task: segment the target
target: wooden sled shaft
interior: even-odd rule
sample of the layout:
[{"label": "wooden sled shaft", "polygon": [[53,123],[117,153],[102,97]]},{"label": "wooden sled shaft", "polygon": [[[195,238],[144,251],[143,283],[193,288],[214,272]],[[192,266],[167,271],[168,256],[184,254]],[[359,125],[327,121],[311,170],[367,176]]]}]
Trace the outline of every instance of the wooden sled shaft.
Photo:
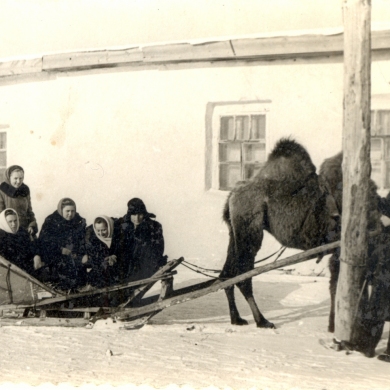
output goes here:
[{"label": "wooden sled shaft", "polygon": [[320,247],[314,248],[298,254],[282,259],[273,262],[256,268],[250,271],[224,281],[218,279],[212,282],[211,286],[203,287],[211,282],[210,281],[191,286],[193,291],[177,296],[172,297],[152,304],[137,308],[124,309],[115,313],[115,318],[119,320],[126,320],[159,311],[165,308],[186,302],[234,285],[245,280],[266,272],[282,267],[300,263],[315,258],[320,255],[325,255],[331,253],[340,246],[340,241],[338,241],[333,243],[327,244]]}]

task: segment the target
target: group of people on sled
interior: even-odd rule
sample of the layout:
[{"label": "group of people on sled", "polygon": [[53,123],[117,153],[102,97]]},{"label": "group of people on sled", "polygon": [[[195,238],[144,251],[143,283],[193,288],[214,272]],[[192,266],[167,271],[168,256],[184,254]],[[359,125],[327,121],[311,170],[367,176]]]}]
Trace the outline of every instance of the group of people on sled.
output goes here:
[{"label": "group of people on sled", "polygon": [[76,204],[71,198],[64,198],[59,201],[56,211],[46,217],[38,237],[38,226],[32,208],[29,188],[24,182],[24,169],[14,164],[5,171],[5,181],[0,184],[0,255],[17,266],[43,282],[63,291],[76,291],[88,287],[102,288],[129,281],[148,278],[162,266],[166,264],[167,258],[164,254],[164,241],[162,225],[154,219],[155,215],[148,212],[143,201],[138,198],[131,199],[127,205],[127,213],[121,218],[114,218],[102,215],[95,218],[93,224],[87,227],[85,219],[77,212]]}]

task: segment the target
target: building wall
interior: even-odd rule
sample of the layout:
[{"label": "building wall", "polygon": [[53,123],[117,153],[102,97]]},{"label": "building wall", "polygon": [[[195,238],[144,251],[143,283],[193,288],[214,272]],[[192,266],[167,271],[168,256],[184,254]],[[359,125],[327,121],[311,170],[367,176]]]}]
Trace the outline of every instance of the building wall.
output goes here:
[{"label": "building wall", "polygon": [[[342,138],[342,101],[343,67],[341,61],[317,60],[297,60],[229,65],[223,63],[189,67],[174,65],[153,69],[124,68],[75,74],[59,74],[51,80],[2,86],[0,97],[0,124],[8,125],[8,165],[19,164],[25,168],[25,182],[31,187],[33,207],[40,227],[48,214],[54,211],[60,198],[67,196],[76,200],[79,212],[91,224],[94,217],[101,213],[117,217],[125,214],[127,201],[133,197],[141,197],[163,225],[166,239],[166,252],[171,259],[180,256],[204,266],[221,268],[226,253],[228,234],[221,215],[227,193],[215,190],[206,191],[205,163],[206,159],[206,106],[212,102],[271,100],[267,126],[269,149],[282,136],[291,136],[306,146],[316,166],[325,158],[341,150]],[[384,74],[390,75],[388,62],[384,61],[373,67],[373,93],[387,93],[389,86]],[[267,236],[260,257],[276,249],[280,246]]]}]

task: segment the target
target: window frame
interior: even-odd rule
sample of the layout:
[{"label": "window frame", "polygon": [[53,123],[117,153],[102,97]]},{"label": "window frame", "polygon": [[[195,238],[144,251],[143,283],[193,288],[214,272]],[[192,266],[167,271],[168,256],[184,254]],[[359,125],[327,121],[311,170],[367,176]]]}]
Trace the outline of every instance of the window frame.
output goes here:
[{"label": "window frame", "polygon": [[[381,174],[380,183],[377,181],[375,181],[379,191],[385,191],[390,189],[390,178],[386,177],[390,175],[390,153],[387,153],[388,157],[386,158],[386,139],[388,142],[388,147],[390,152],[390,128],[388,134],[384,134],[384,133],[380,131],[376,132],[377,128],[378,118],[380,112],[388,112],[390,117],[390,105],[389,108],[371,109],[371,131],[370,136],[371,150],[371,154],[370,161],[373,168],[373,162],[379,162]],[[374,140],[380,140],[381,144],[380,151],[381,158],[378,160],[372,158],[372,145]],[[389,129],[390,127],[390,119],[389,121]],[[388,185],[385,184],[388,182]],[[373,178],[371,174],[372,180]]]},{"label": "window frame", "polygon": [[4,173],[7,168],[7,159],[8,137],[8,133],[6,129],[10,126],[6,125],[1,125],[0,123],[0,134],[5,134],[5,148],[0,148],[0,152],[4,152],[5,154],[5,164],[4,166],[0,165],[0,174],[1,182],[4,178]]},{"label": "window frame", "polygon": [[242,158],[243,154],[243,145],[248,144],[256,144],[263,143],[265,146],[264,150],[265,156],[265,161],[269,151],[269,126],[270,100],[257,101],[243,101],[224,103],[214,106],[211,121],[211,128],[212,138],[208,145],[210,150],[208,152],[210,160],[209,164],[211,169],[207,170],[207,159],[206,162],[206,176],[208,172],[211,176],[208,188],[207,187],[207,175],[206,178],[206,188],[218,191],[225,193],[231,190],[231,188],[225,188],[220,186],[220,169],[221,163],[219,160],[220,134],[221,117],[232,116],[235,118],[241,116],[248,116],[265,115],[265,137],[257,142],[245,140],[235,141],[240,143],[240,150],[241,158],[237,165],[240,165],[240,169],[241,181],[246,181],[248,180],[243,180],[245,168],[245,163]]}]

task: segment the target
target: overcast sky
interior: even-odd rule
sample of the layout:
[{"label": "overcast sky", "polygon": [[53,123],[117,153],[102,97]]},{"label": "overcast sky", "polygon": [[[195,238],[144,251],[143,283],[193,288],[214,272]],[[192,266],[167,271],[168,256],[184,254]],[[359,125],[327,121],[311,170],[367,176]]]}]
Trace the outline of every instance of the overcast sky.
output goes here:
[{"label": "overcast sky", "polygon": [[[0,0],[0,23],[1,29],[0,58],[32,56],[30,55],[75,50],[101,48],[158,42],[190,40],[201,38],[243,35],[277,31],[335,27],[342,27],[342,0]],[[390,21],[390,0],[372,0],[372,21],[377,22]]]}]

